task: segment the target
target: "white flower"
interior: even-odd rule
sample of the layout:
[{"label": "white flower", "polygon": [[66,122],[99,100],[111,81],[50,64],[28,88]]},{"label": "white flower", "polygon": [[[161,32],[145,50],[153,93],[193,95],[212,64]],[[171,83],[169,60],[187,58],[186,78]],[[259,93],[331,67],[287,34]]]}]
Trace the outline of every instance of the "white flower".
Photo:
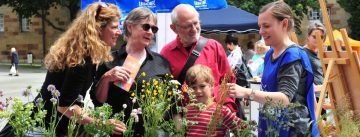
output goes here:
[{"label": "white flower", "polygon": [[132,103],[135,103],[137,99],[135,96],[132,100]]},{"label": "white flower", "polygon": [[134,121],[135,123],[139,122],[138,111],[137,109],[133,109],[130,115],[132,117],[134,117]]},{"label": "white flower", "polygon": [[56,89],[55,85],[51,84],[49,84],[47,88],[47,90],[51,92],[55,90],[56,90]]},{"label": "white flower", "polygon": [[50,101],[54,104],[58,103],[57,102],[57,99],[53,97],[53,98],[50,99]]},{"label": "white flower", "polygon": [[123,104],[122,106],[125,110],[127,108],[127,104]]},{"label": "white flower", "polygon": [[137,109],[133,109],[131,113],[133,113],[137,114],[138,110]]},{"label": "white flower", "polygon": [[142,109],[140,108],[138,108],[138,110],[137,114],[142,114]]},{"label": "white flower", "polygon": [[82,95],[78,95],[77,101],[81,103],[83,103],[84,99]]},{"label": "white flower", "polygon": [[178,81],[176,80],[170,80],[169,83],[175,85],[180,85],[182,84]]}]

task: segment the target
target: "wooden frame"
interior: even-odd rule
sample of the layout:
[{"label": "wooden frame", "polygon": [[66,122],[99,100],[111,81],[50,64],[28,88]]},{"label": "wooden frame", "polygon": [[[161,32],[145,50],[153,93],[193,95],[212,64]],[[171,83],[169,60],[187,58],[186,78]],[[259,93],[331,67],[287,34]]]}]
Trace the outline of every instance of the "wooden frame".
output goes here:
[{"label": "wooden frame", "polygon": [[[351,109],[356,115],[360,115],[360,71],[359,58],[357,52],[353,51],[350,45],[347,33],[345,29],[341,29],[342,36],[345,44],[346,51],[342,51],[339,42],[335,41],[333,35],[330,20],[326,9],[325,0],[319,0],[324,22],[326,27],[331,45],[332,51],[325,51],[323,47],[323,42],[319,31],[316,32],[316,38],[318,46],[319,51],[319,55],[322,65],[324,74],[325,74],[323,85],[321,89],[320,98],[318,102],[315,102],[316,112],[316,117],[320,118],[321,111],[323,102],[325,97],[325,92],[328,92],[330,99],[331,104],[336,125],[336,133],[339,135],[341,132],[341,126],[339,122],[339,117],[337,114],[337,106],[340,105],[348,104],[349,109]],[[319,128],[322,129],[322,124],[320,121]],[[320,133],[326,136],[326,133],[322,132]]]}]

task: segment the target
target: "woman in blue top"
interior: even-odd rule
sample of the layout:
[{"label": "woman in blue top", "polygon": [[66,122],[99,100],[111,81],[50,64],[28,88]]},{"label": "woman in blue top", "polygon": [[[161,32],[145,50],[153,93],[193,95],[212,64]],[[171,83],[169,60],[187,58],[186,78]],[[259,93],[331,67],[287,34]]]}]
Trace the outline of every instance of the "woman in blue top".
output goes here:
[{"label": "woman in blue top", "polygon": [[[290,136],[305,136],[306,134],[311,132],[313,136],[318,136],[318,130],[314,110],[313,76],[310,62],[306,52],[296,44],[290,40],[289,35],[294,26],[294,17],[290,7],[282,1],[276,1],[266,5],[260,10],[258,22],[260,29],[260,34],[264,38],[265,44],[271,46],[271,49],[266,53],[264,63],[264,70],[261,83],[262,91],[245,88],[232,83],[228,83],[230,96],[237,97],[247,97],[251,100],[264,104],[267,100],[266,98],[271,98],[272,103],[281,102],[285,105],[292,103],[299,103],[301,106],[288,111],[291,115],[288,120],[292,121],[293,125],[287,130],[282,128],[278,130],[279,136],[283,137]],[[267,124],[270,121],[264,121],[263,116],[260,114],[259,121],[259,136],[266,136]],[[312,126],[311,129],[307,127],[308,122],[312,122]],[[280,114],[284,114],[288,112],[286,111]],[[275,124],[271,124],[272,126],[276,126]]]}]

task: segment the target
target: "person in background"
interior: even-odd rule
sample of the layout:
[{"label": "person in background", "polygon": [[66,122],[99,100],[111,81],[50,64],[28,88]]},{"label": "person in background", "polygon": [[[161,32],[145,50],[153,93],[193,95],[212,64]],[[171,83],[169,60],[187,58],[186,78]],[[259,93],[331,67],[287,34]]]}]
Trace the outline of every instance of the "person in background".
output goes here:
[{"label": "person in background", "polygon": [[239,65],[243,63],[242,59],[243,55],[241,49],[241,48],[238,44],[238,38],[233,35],[235,34],[228,34],[225,39],[225,43],[227,48],[230,52],[230,53],[227,57],[227,58],[232,69],[234,69],[236,65]]},{"label": "person in background", "polygon": [[262,41],[260,40],[255,43],[255,52],[256,52],[252,58],[248,61],[248,65],[251,71],[253,77],[261,77],[262,73],[264,69],[264,60],[265,54],[269,49],[269,47],[265,45],[266,44]]},{"label": "person in background", "polygon": [[[258,22],[260,29],[260,34],[264,39],[265,44],[271,46],[271,49],[266,53],[264,61],[264,69],[261,82],[261,86],[262,90],[255,90],[242,87],[232,83],[228,83],[230,96],[237,97],[244,97],[262,104],[271,101],[270,103],[276,103],[281,102],[285,106],[291,103],[297,103],[301,105],[289,111],[276,112],[282,114],[292,114],[288,121],[295,121],[294,126],[290,126],[288,130],[280,127],[278,131],[280,137],[297,136],[305,136],[309,131],[314,136],[319,136],[318,126],[317,128],[314,106],[313,77],[310,61],[304,49],[290,40],[289,33],[294,28],[294,16],[290,7],[284,1],[276,1],[267,4],[260,9]],[[260,113],[259,120],[259,136],[263,137],[267,135],[268,126],[276,126],[271,129],[274,129],[277,125],[272,123],[275,121],[270,120]],[[311,132],[307,125],[311,121]]]},{"label": "person in background", "polygon": [[[213,115],[217,106],[217,103],[215,103],[211,94],[214,89],[214,80],[211,69],[203,65],[197,64],[191,67],[190,67],[186,74],[185,82],[187,83],[190,89],[189,92],[195,96],[195,101],[190,104],[186,106],[187,111],[185,117],[187,121],[187,125],[186,134],[189,137],[207,137],[207,133],[209,129],[210,122],[212,121],[211,115]],[[228,107],[222,106],[220,113],[221,118],[223,121],[218,124],[210,136],[219,137],[224,137],[227,131],[230,130],[234,133],[236,133],[236,130],[241,130],[241,124],[242,119],[236,117]],[[200,103],[205,105],[204,111],[196,106]]]},{"label": "person in background", "polygon": [[[241,77],[239,76],[244,76],[247,74],[238,74],[241,73],[247,73],[246,70],[241,70],[242,65],[245,65],[245,69],[246,69],[246,66],[243,61],[243,55],[240,47],[238,44],[238,38],[233,35],[235,34],[228,34],[225,39],[226,46],[230,53],[227,58],[234,73],[235,74],[237,83],[242,86],[245,86],[249,85],[247,78]],[[243,108],[244,104],[242,100],[242,98],[236,98],[235,101],[238,107],[238,111],[236,113],[237,116],[242,119],[246,119],[245,114],[245,112]]]},{"label": "person in background", "polygon": [[[164,46],[160,53],[162,55],[169,60],[171,67],[172,73],[175,79],[179,80],[179,77],[183,77],[185,75],[180,75],[187,61],[191,56],[193,51],[198,44],[201,39],[205,39],[200,36],[200,23],[199,14],[193,6],[188,4],[179,4],[172,10],[171,17],[172,23],[170,27],[177,35],[176,39]],[[219,86],[222,79],[231,69],[224,49],[220,43],[212,39],[208,39],[204,47],[200,52],[198,57],[194,63],[195,64],[202,64],[208,66],[212,70],[214,78],[214,89],[212,95],[214,95],[216,101],[219,95]],[[234,101],[234,98],[227,98],[225,105],[230,108],[233,112],[237,112],[237,107]],[[235,76],[231,75],[231,80],[235,81]],[[178,82],[183,83],[183,80]]]},{"label": "person in background", "polygon": [[[18,72],[18,68],[19,60],[18,54],[15,48],[13,46],[11,49],[11,63],[10,70],[12,66],[15,66],[16,74],[13,76],[19,76]],[[14,74],[10,73],[9,73],[10,76]]]},{"label": "person in background", "polygon": [[[317,21],[311,21],[308,27],[307,40],[307,44],[304,45],[304,48],[306,52],[309,57],[314,75],[314,81],[315,87],[314,85],[315,91],[319,91],[319,90],[322,84],[324,79],[323,72],[320,59],[319,60],[318,53],[318,46],[316,40],[315,30],[319,30],[320,31],[322,40],[325,41],[326,35],[326,31],[324,26],[321,22]],[[318,96],[320,94],[317,94],[317,98]]]},{"label": "person in background", "polygon": [[[314,90],[317,101],[318,101],[320,96],[320,92],[324,79],[324,77],[321,62],[318,56],[318,47],[315,34],[316,30],[320,31],[322,40],[325,41],[326,35],[326,31],[324,26],[321,22],[317,21],[313,21],[309,23],[308,29],[307,44],[304,45],[304,48],[306,52],[309,57],[314,75]],[[324,103],[323,108],[330,108],[330,104],[325,104]],[[321,113],[322,115],[326,114],[326,113],[325,109],[322,109]]]},{"label": "person in background", "polygon": [[254,48],[254,42],[250,41],[247,43],[247,49],[244,54],[244,56],[247,63],[251,58],[252,58],[255,53]]},{"label": "person in background", "polygon": [[[158,30],[157,23],[157,19],[154,13],[150,9],[143,7],[139,7],[134,9],[129,13],[124,22],[124,33],[127,44],[121,46],[118,50],[114,51],[112,55],[114,59],[113,61],[101,65],[96,73],[95,82],[90,92],[91,99],[93,100],[95,106],[100,106],[105,103],[111,105],[113,110],[113,114],[124,111],[125,115],[125,122],[129,118],[132,108],[139,108],[138,104],[132,103],[131,94],[123,89],[115,85],[113,81],[128,81],[130,77],[131,71],[123,65],[127,57],[131,56],[137,59],[141,65],[134,81],[148,81],[152,79],[164,79],[166,74],[171,74],[169,62],[159,54],[150,50],[149,48],[155,35]],[[135,124],[134,136],[143,136],[144,134],[143,120],[140,116],[139,122]],[[146,86],[141,82],[131,85],[130,91],[136,90],[138,94],[141,92],[142,86]],[[147,76],[141,76],[140,73],[145,73]],[[123,108],[124,103],[128,107]]]}]

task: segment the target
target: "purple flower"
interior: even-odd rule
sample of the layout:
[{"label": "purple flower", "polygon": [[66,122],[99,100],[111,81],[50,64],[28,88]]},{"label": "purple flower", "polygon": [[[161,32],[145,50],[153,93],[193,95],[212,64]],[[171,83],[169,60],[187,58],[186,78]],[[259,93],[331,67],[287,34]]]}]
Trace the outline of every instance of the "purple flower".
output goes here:
[{"label": "purple flower", "polygon": [[41,98],[37,98],[35,102],[35,104],[38,108],[40,105],[43,101],[43,99]]},{"label": "purple flower", "polygon": [[56,90],[56,89],[55,85],[51,84],[49,84],[47,88],[48,91],[52,92]]},{"label": "purple flower", "polygon": [[53,97],[57,98],[61,95],[60,94],[59,90],[54,90],[52,91],[51,92]]},{"label": "purple flower", "polygon": [[0,97],[4,96],[3,92],[4,91],[0,90]]}]

